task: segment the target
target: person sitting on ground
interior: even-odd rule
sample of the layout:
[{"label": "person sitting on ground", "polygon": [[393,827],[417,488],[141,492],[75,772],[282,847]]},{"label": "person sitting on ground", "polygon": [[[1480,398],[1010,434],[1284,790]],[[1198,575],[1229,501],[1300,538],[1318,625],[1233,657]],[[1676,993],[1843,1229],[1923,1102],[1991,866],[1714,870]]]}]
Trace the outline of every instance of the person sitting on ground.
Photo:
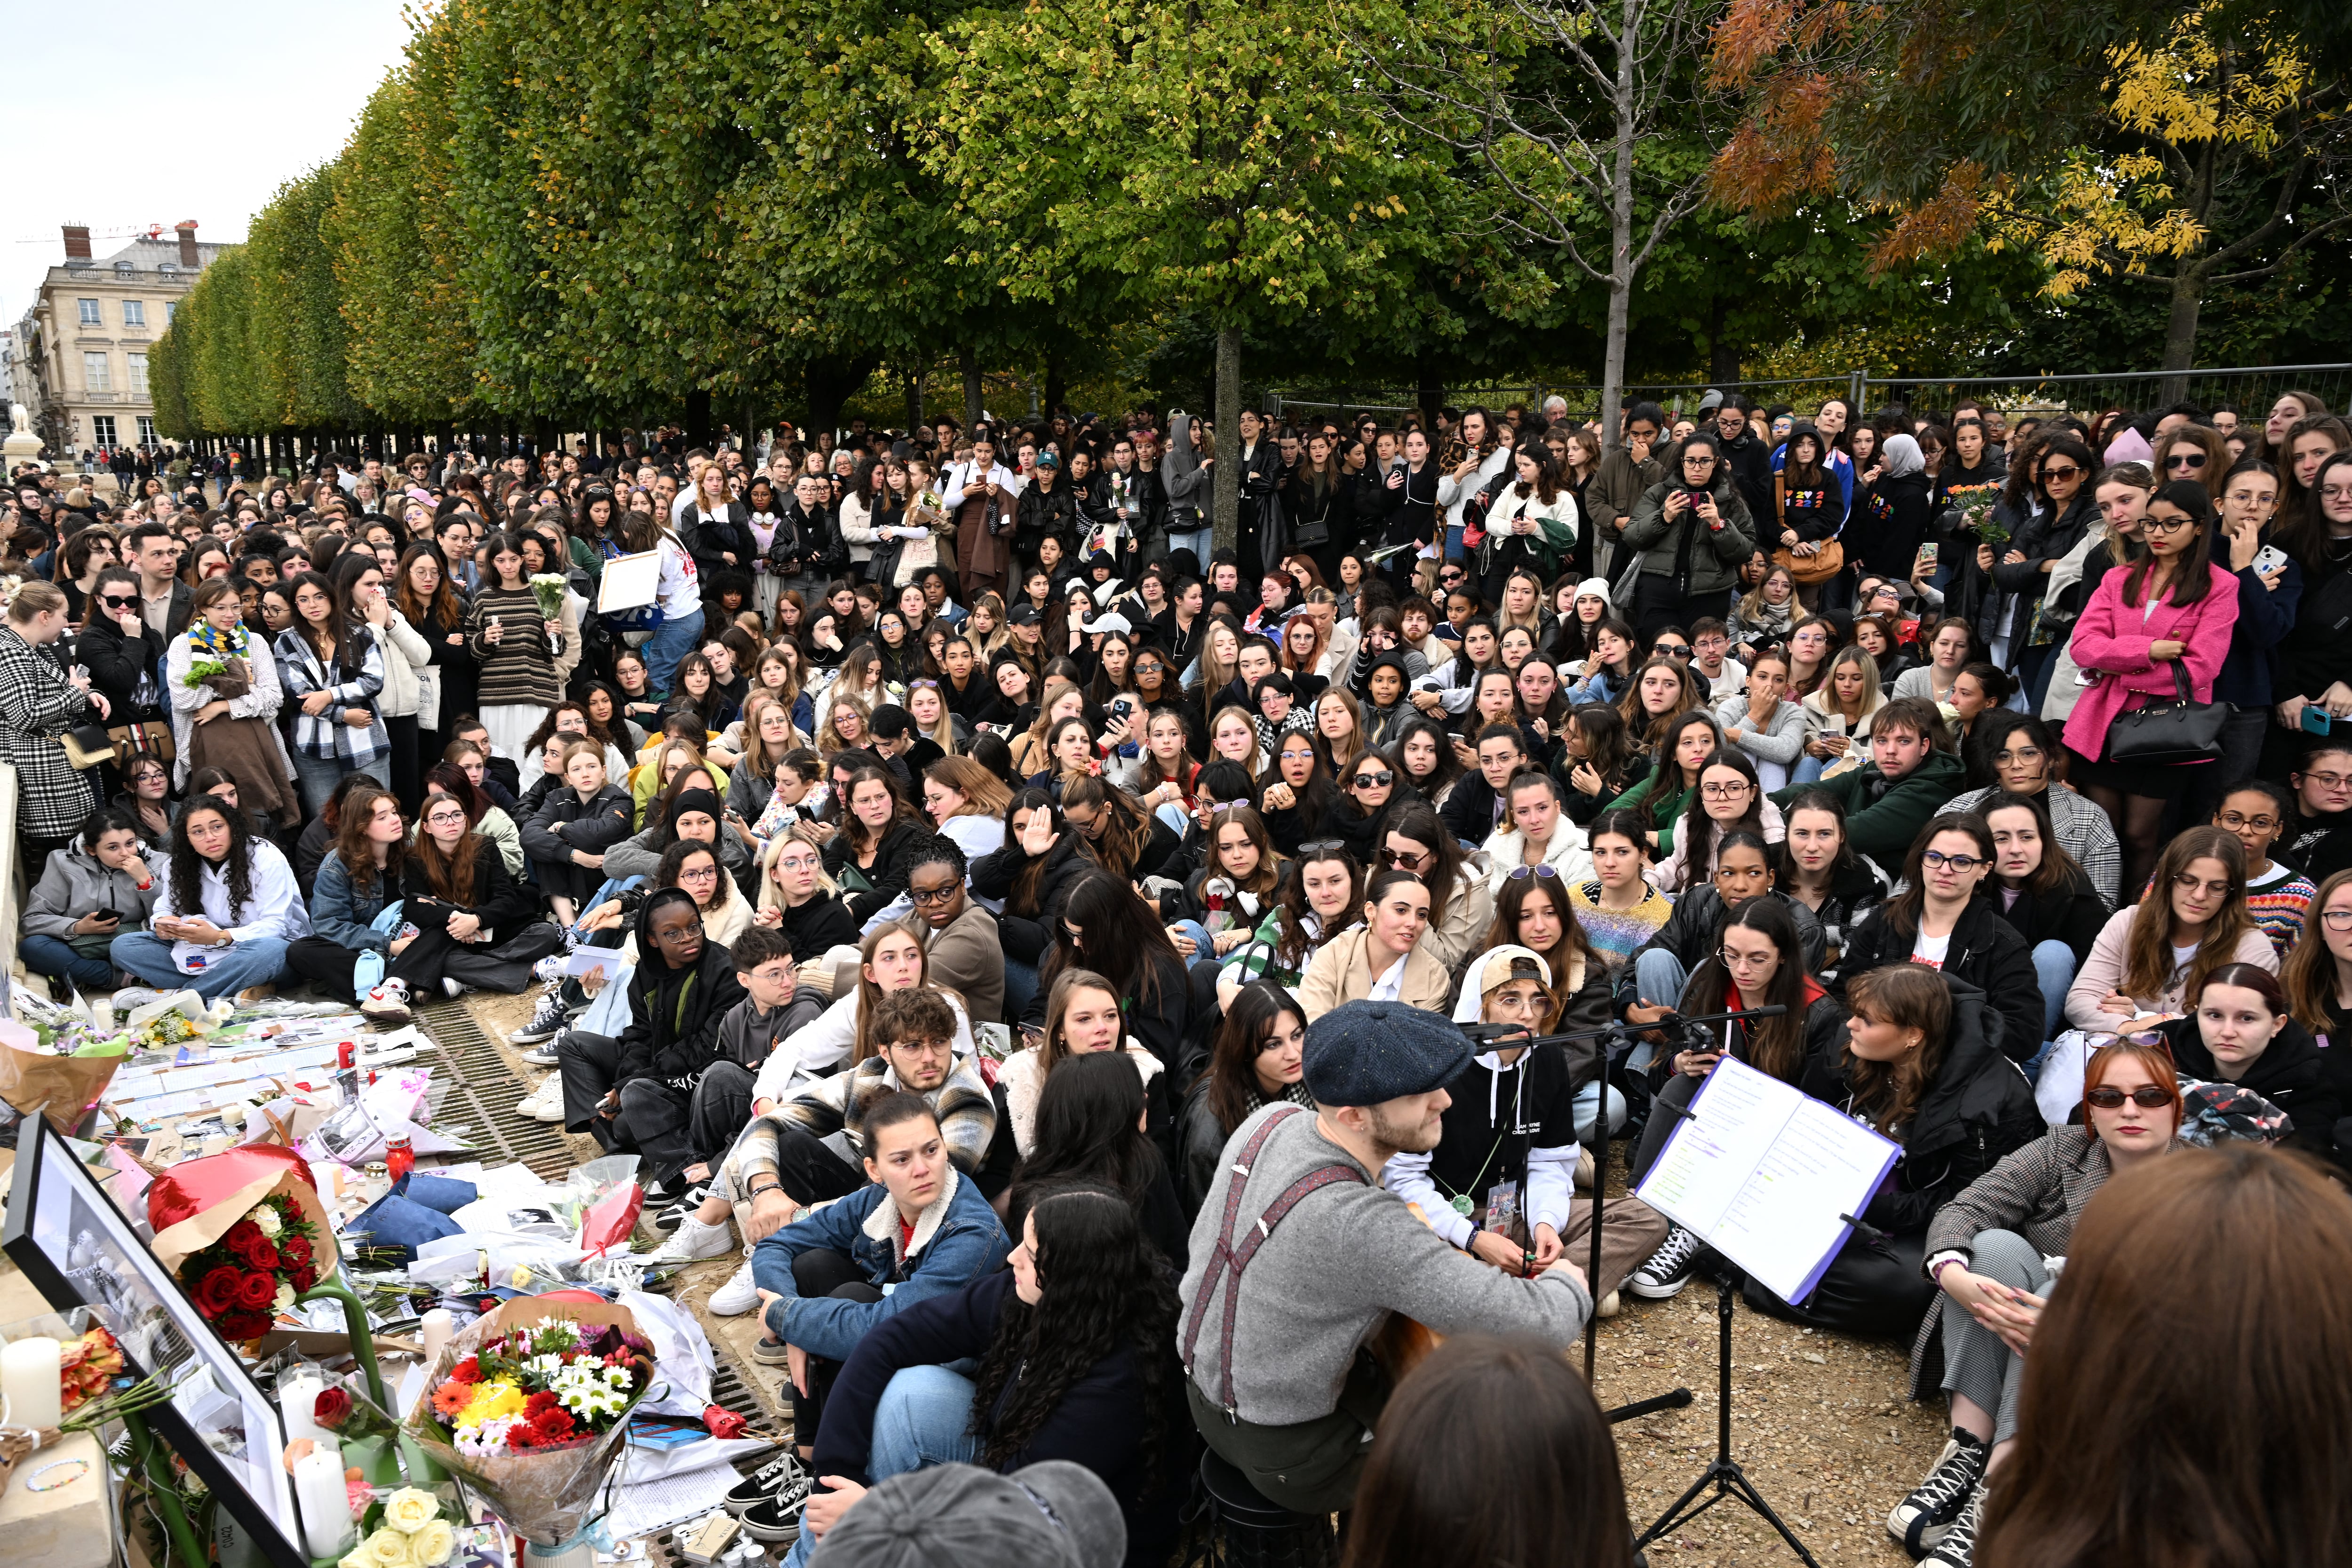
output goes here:
[{"label": "person sitting on ground", "polygon": [[1925,698],[1899,698],[1883,706],[1874,715],[1870,741],[1872,759],[1865,766],[1811,784],[1789,786],[1771,795],[1771,801],[1785,807],[1804,789],[1822,788],[1835,795],[1846,810],[1848,837],[1857,852],[1887,866],[1902,857],[1927,821],[1958,789],[1965,771],[1949,751],[1949,731],[1934,702]]},{"label": "person sitting on ground", "polygon": [[2085,1068],[2081,1125],[2058,1127],[2010,1154],[1937,1211],[1928,1226],[1925,1268],[1942,1296],[1922,1323],[1910,1357],[1913,1398],[1937,1385],[1950,1397],[1951,1435],[1926,1477],[1888,1515],[1887,1529],[1908,1551],[1953,1568],[1967,1568],[1981,1519],[1985,1480],[2013,1451],[2027,1342],[2055,1276],[2050,1260],[2063,1258],[2085,1204],[2114,1176],[2175,1150],[2183,1105],[2173,1060],[2160,1047],[2122,1039],[2095,1053]]},{"label": "person sitting on ground", "polygon": [[796,963],[806,964],[837,946],[854,946],[861,940],[857,921],[824,874],[820,847],[789,833],[770,841],[762,856],[765,873],[760,886],[754,923],[779,931],[790,942]]},{"label": "person sitting on ground", "polygon": [[[1417,1206],[1423,1219],[1451,1244],[1509,1274],[1532,1276],[1568,1254],[1589,1258],[1593,1205],[1574,1200],[1573,1183],[1580,1154],[1574,1102],[1579,1089],[1567,1047],[1514,1044],[1551,1031],[1557,1017],[1550,965],[1527,946],[1504,943],[1475,960],[1453,1014],[1456,1024],[1478,1027],[1486,1047],[1448,1088],[1441,1140],[1433,1151],[1396,1153],[1381,1172],[1384,1185]],[[1600,1317],[1614,1316],[1618,1287],[1667,1237],[1667,1221],[1638,1198],[1612,1199],[1603,1218],[1601,1273],[1591,1282]]]},{"label": "person sitting on ground", "polygon": [[1350,1507],[1391,1382],[1363,1347],[1391,1313],[1439,1333],[1527,1332],[1556,1351],[1575,1341],[1592,1308],[1580,1269],[1568,1255],[1528,1279],[1465,1258],[1377,1183],[1391,1158],[1437,1147],[1448,1084],[1470,1066],[1470,1046],[1456,1026],[1420,1005],[1392,1002],[1353,1002],[1309,1025],[1304,1069],[1318,1111],[1282,1101],[1259,1110],[1235,1131],[1190,1241],[1191,1262],[1180,1288],[1186,1317],[1178,1347],[1187,1367],[1186,1398],[1203,1440],[1277,1506],[1316,1515]]},{"label": "person sitting on ground", "polygon": [[1006,1059],[997,1074],[1014,1148],[1025,1159],[1035,1147],[1036,1110],[1043,1087],[1058,1066],[1075,1055],[1122,1050],[1133,1059],[1146,1090],[1147,1130],[1164,1151],[1173,1150],[1173,1118],[1167,1074],[1160,1058],[1126,1035],[1120,994],[1108,978],[1081,967],[1064,969],[1053,982],[1042,1036]]},{"label": "person sitting on ground", "polygon": [[144,857],[137,818],[118,808],[101,808],[85,820],[77,842],[52,851],[25,905],[20,951],[28,972],[47,977],[53,1000],[68,1002],[76,988],[89,992],[112,991],[131,984],[110,955],[113,937],[144,929],[161,896],[162,879]]},{"label": "person sitting on ground", "polygon": [[[1717,1063],[1727,1056],[1782,1082],[1796,1084],[1811,1057],[1838,1050],[1846,1027],[1844,1008],[1804,965],[1794,916],[1788,906],[1772,900],[1750,899],[1731,910],[1719,934],[1717,950],[1700,965],[1680,996],[1678,1012],[1687,1018],[1779,1005],[1785,1010],[1778,1016],[1689,1026],[1696,1034],[1668,1040],[1651,1062],[1650,1087],[1656,1102],[1630,1163],[1633,1181],[1644,1180],[1682,1119],[1673,1112],[1688,1106]],[[1695,1232],[1677,1225],[1626,1282],[1626,1289],[1642,1299],[1664,1300],[1679,1293],[1704,1260],[1706,1248]]]},{"label": "person sitting on ground", "polygon": [[1418,874],[1403,870],[1384,870],[1370,879],[1359,922],[1339,932],[1316,952],[1299,983],[1297,995],[1308,1025],[1349,1001],[1400,1001],[1413,1006],[1442,1012],[1454,986],[1443,963],[1427,951],[1421,940],[1430,924],[1430,890]]},{"label": "person sitting on ground", "polygon": [[546,795],[538,811],[520,829],[540,889],[548,897],[560,923],[570,925],[584,903],[605,882],[604,852],[630,836],[632,807],[627,792],[608,781],[604,749],[591,740],[577,740],[563,746],[558,782]]},{"label": "person sitting on ground", "polygon": [[[789,1367],[795,1442],[803,1459],[813,1452],[832,1384],[865,1334],[895,1314],[996,1271],[1011,1247],[996,1215],[952,1159],[931,1102],[920,1092],[892,1088],[859,1109],[863,1179],[852,1174],[841,1194],[760,1241],[751,1257],[765,1331],[752,1352],[761,1364]],[[939,1024],[937,998],[911,992],[886,1003],[882,1020],[894,1049]],[[946,1048],[944,1034],[927,1043]]]},{"label": "person sitting on ground", "polygon": [[1684,993],[1690,975],[1720,949],[1720,934],[1732,911],[1754,900],[1769,899],[1784,906],[1794,923],[1806,973],[1819,973],[1825,961],[1825,937],[1812,911],[1774,889],[1769,850],[1759,836],[1740,829],[1725,834],[1717,849],[1717,868],[1710,881],[1681,896],[1664,925],[1616,971],[1619,1016],[1645,1027],[1655,1024]]},{"label": "person sitting on ground", "polygon": [[1993,871],[1998,853],[1990,828],[1980,816],[1936,816],[1922,827],[1903,864],[1901,890],[1851,932],[1832,984],[1841,994],[1854,976],[1892,964],[1914,963],[1952,974],[1991,997],[2003,1020],[1999,1049],[2032,1074],[2043,1051],[2044,1005],[2031,951],[2021,933],[2000,915],[1997,897],[1980,890]]},{"label": "person sitting on ground", "polygon": [[645,1184],[648,1202],[669,1203],[686,1191],[680,1173],[698,1158],[688,1139],[694,1092],[705,1070],[721,1058],[719,1024],[745,995],[728,949],[708,940],[695,898],[681,888],[664,888],[651,894],[639,908],[636,926],[640,952],[629,983],[630,1024],[619,1038],[572,1028],[558,1038],[566,1131],[589,1133],[607,1151],[641,1152],[650,1178]]},{"label": "person sitting on ground", "polygon": [[2231,963],[2215,970],[2191,1001],[2191,1016],[2166,1023],[2158,1031],[2168,1045],[2177,1070],[2191,1079],[2234,1084],[2262,1097],[2286,1115],[2293,1126],[2282,1142],[2325,1160],[2334,1155],[2336,1123],[2342,1110],[2336,1089],[2323,1068],[2324,1052],[2310,1032],[2294,1018],[2284,990],[2274,973],[2249,963]]},{"label": "person sitting on ground", "polygon": [[2058,742],[2042,720],[1999,709],[1981,716],[1972,728],[1967,748],[1969,781],[1979,785],[1944,803],[1938,815],[1984,813],[1992,795],[2002,792],[2039,797],[2052,823],[2057,843],[2080,865],[2106,908],[2116,907],[2121,873],[2120,849],[2111,816],[2053,774]]},{"label": "person sitting on ground", "polygon": [[962,997],[935,983],[922,933],[912,921],[885,921],[867,933],[857,945],[856,984],[846,989],[841,977],[848,973],[845,953],[835,971],[835,996],[818,1020],[797,1033],[760,1069],[755,1085],[754,1112],[764,1114],[847,1065],[871,1058],[877,1045],[873,1032],[876,1005],[887,993],[926,985],[941,994],[955,1016],[955,1056],[961,1060],[977,1050],[968,1010]]},{"label": "person sitting on ground", "polygon": [[[1055,1557],[1051,1538],[1014,1552],[1011,1535],[989,1535],[990,1564],[1071,1563],[1084,1568],[1160,1568],[1176,1546],[1178,1505],[1189,1482],[1193,1439],[1178,1397],[1181,1371],[1172,1358],[1180,1310],[1162,1259],[1143,1235],[1133,1207],[1118,1190],[1097,1183],[1065,1182],[1042,1189],[1019,1226],[1008,1269],[980,1275],[961,1289],[912,1304],[869,1329],[833,1382],[810,1467],[825,1490],[813,1493],[788,1568],[805,1561],[811,1541],[844,1555],[875,1508],[868,1490],[919,1468],[936,1477],[971,1462],[1020,1482],[1010,1518],[1076,1523],[1080,1517],[1060,1491],[1047,1514],[1032,1489],[1042,1472],[1082,1467],[1103,1482],[1127,1524],[1124,1554]],[[940,1533],[930,1563],[973,1563],[978,1526]]]},{"label": "person sitting on ground", "polygon": [[687,787],[656,798],[655,821],[641,832],[617,841],[603,852],[602,876],[605,881],[618,882],[653,875],[663,854],[678,839],[691,839],[714,846],[737,886],[752,887],[755,861],[750,843],[726,822],[719,795],[705,787],[698,774],[681,774]]},{"label": "person sitting on ground", "polygon": [[1504,795],[1508,806],[1506,821],[1483,845],[1490,867],[1489,891],[1500,897],[1505,879],[1519,868],[1548,867],[1570,882],[1587,880],[1593,868],[1585,832],[1562,810],[1562,793],[1557,781],[1549,773],[1529,769],[1510,779]]},{"label": "person sitting on ground", "polygon": [[1224,1007],[1207,1068],[1188,1092],[1180,1120],[1179,1194],[1188,1215],[1196,1216],[1215,1178],[1219,1159],[1234,1129],[1263,1106],[1282,1100],[1311,1108],[1313,1102],[1305,1087],[1303,1059],[1307,1024],[1300,1004],[1280,984],[1260,979],[1243,985]]},{"label": "person sitting on ground", "polygon": [[2316,885],[2338,870],[2352,868],[2352,743],[2325,739],[2304,752],[2288,782],[2296,794],[2295,812],[2283,840],[2284,858]]},{"label": "person sitting on ground", "polygon": [[2282,963],[2296,943],[2315,892],[2315,881],[2272,858],[2272,851],[2293,817],[2293,798],[2283,787],[2264,780],[2244,779],[2225,787],[2211,823],[2238,836],[2246,856],[2248,910],[2257,926],[2268,936]]},{"label": "person sitting on ground", "polygon": [[[150,930],[121,932],[109,944],[111,962],[158,992],[190,989],[208,1002],[222,995],[260,1001],[285,972],[287,945],[311,931],[309,913],[290,865],[273,843],[252,837],[247,814],[216,795],[205,794],[191,797],[175,821],[163,892],[154,906]],[[117,1005],[128,1010],[153,997],[117,995]]]},{"label": "person sitting on ground", "polygon": [[2246,905],[2242,847],[2235,835],[2217,826],[2184,829],[2162,851],[2152,878],[2153,890],[2139,903],[2119,909],[2107,920],[2066,996],[2066,1018],[2074,1027],[2102,1033],[2132,1033],[2187,1013],[2187,998],[2200,992],[2216,969],[2240,962],[2275,972],[2280,962],[2269,941],[2252,921]]},{"label": "person sitting on ground", "polygon": [[995,916],[969,896],[966,885],[968,865],[963,850],[950,837],[935,835],[910,852],[906,860],[908,893],[929,948],[929,968],[940,984],[963,996],[972,1016],[983,1023],[1000,1023],[1004,1014],[1004,954]]},{"label": "person sitting on ground", "polygon": [[1799,1087],[1902,1146],[1902,1158],[1859,1217],[1871,1231],[1850,1237],[1803,1304],[1788,1303],[1750,1278],[1745,1294],[1751,1308],[1820,1330],[1887,1338],[1911,1335],[1932,1301],[1933,1288],[1922,1271],[1926,1232],[1935,1212],[2005,1156],[2047,1131],[2026,1079],[1990,1042],[1990,999],[1957,978],[1911,964],[1896,964],[1856,976],[1847,984],[1848,1027],[1843,1050],[1808,1058]]},{"label": "person sitting on ground", "polygon": [[1140,1218],[1146,1237],[1169,1263],[1171,1281],[1187,1262],[1191,1217],[1179,1203],[1168,1162],[1146,1129],[1149,1120],[1144,1064],[1134,1053],[1104,1050],[1066,1054],[1049,1075],[1034,1105],[1032,1144],[1013,1173],[1002,1205],[1008,1229],[1017,1234],[1040,1193],[1075,1181],[1101,1182],[1122,1194]]}]

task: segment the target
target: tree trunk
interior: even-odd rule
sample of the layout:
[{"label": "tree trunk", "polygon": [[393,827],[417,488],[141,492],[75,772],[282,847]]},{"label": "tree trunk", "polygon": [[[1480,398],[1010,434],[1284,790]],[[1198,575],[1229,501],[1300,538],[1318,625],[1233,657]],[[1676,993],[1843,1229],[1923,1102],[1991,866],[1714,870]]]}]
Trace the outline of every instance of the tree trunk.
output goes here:
[{"label": "tree trunk", "polygon": [[966,435],[984,418],[984,408],[982,374],[976,349],[966,347],[961,351],[964,401],[963,423]]},{"label": "tree trunk", "polygon": [[1216,340],[1214,401],[1214,433],[1221,445],[1218,459],[1212,468],[1215,548],[1234,548],[1237,544],[1240,442],[1238,422],[1242,405],[1242,331],[1238,325],[1221,326]]},{"label": "tree trunk", "polygon": [[902,379],[906,416],[906,428],[910,436],[922,426],[924,419],[922,379],[919,372],[902,373]]},{"label": "tree trunk", "polygon": [[1605,330],[1601,397],[1601,426],[1604,450],[1615,450],[1622,442],[1621,410],[1633,277],[1631,251],[1633,223],[1633,153],[1638,127],[1635,91],[1636,58],[1642,0],[1623,0],[1613,101],[1615,115],[1615,156],[1612,177],[1609,301]]},{"label": "tree trunk", "polygon": [[2183,257],[2176,262],[2161,370],[2185,374],[2167,377],[2160,391],[2160,400],[2168,404],[2182,400],[2186,396],[2187,378],[2185,373],[2193,367],[2196,345],[2196,334],[2206,277],[2194,258]]},{"label": "tree trunk", "polygon": [[1709,380],[1728,395],[1734,391],[1740,377],[1740,358],[1738,346],[1726,341],[1724,325],[1727,309],[1719,294],[1711,305],[1709,323]]},{"label": "tree trunk", "polygon": [[841,426],[841,410],[846,399],[863,387],[878,361],[873,356],[812,360],[804,365],[803,377],[809,422],[817,430],[837,430]]},{"label": "tree trunk", "polygon": [[1058,348],[1048,353],[1045,369],[1044,398],[1045,416],[1050,419],[1064,404],[1066,395],[1066,384],[1064,369],[1064,359]]},{"label": "tree trunk", "polygon": [[711,395],[706,388],[695,388],[686,397],[685,433],[688,446],[709,447],[711,430]]},{"label": "tree trunk", "polygon": [[1444,386],[1441,374],[1425,355],[1416,363],[1416,402],[1422,411],[1425,429],[1430,433],[1434,446],[1444,400]]}]

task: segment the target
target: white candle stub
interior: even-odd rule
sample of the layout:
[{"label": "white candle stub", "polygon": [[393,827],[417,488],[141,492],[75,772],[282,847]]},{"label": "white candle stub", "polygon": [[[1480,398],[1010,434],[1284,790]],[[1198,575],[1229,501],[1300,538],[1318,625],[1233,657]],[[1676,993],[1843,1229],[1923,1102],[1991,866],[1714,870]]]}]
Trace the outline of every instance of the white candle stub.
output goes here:
[{"label": "white candle stub", "polygon": [[37,1429],[58,1426],[61,1419],[61,1352],[59,1342],[53,1338],[35,1336],[15,1341],[0,1347],[0,1394],[5,1394],[9,1422],[14,1426]]},{"label": "white candle stub", "polygon": [[306,1437],[315,1440],[331,1439],[331,1436],[318,1426],[315,1419],[316,1400],[325,1386],[323,1379],[312,1373],[291,1373],[278,1383],[278,1394],[288,1441]]},{"label": "white candle stub", "polygon": [[353,1545],[355,1538],[341,1454],[331,1449],[309,1454],[295,1462],[291,1469],[293,1487],[301,1514],[306,1553],[314,1560],[339,1558]]}]

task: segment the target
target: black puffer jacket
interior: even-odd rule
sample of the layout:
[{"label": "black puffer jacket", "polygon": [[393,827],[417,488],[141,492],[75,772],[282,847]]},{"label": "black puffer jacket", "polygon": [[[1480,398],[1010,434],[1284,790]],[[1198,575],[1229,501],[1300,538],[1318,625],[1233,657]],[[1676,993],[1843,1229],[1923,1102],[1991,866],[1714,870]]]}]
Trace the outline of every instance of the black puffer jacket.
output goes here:
[{"label": "black puffer jacket", "polygon": [[2294,1126],[2284,1143],[2325,1160],[2336,1157],[2336,1122],[2343,1112],[2338,1089],[2326,1079],[2323,1050],[2304,1026],[2291,1020],[2235,1080],[2226,1080],[2205,1042],[2196,1016],[2169,1021],[2162,1028],[2179,1075],[2212,1082],[2230,1081],[2265,1099],[2287,1115]]},{"label": "black puffer jacket", "polygon": [[[1000,917],[1000,932],[1006,956],[1039,966],[1059,936],[1061,912],[1076,880],[1096,865],[1079,851],[1080,835],[1065,830],[1046,851],[1036,890],[1036,910],[1025,917],[1007,907]],[[1002,847],[971,864],[970,879],[972,891],[988,899],[1009,900],[1018,879],[1033,860],[1010,836]]]},{"label": "black puffer jacket", "polygon": [[652,935],[650,914],[669,908],[675,900],[649,897],[639,908],[635,926],[640,959],[629,984],[631,1023],[620,1037],[618,1085],[652,1077],[677,1089],[691,1089],[708,1068],[729,1056],[720,1040],[720,1024],[747,994],[737,978],[731,955],[725,947],[706,939],[694,963],[682,969],[667,963]]},{"label": "black puffer jacket", "polygon": [[[2021,1065],[2039,1053],[2046,1015],[2038,978],[2026,941],[1999,913],[1997,900],[1980,892],[1961,913],[1950,936],[1942,972],[1993,998],[1997,1020],[1996,1048]],[[1842,999],[1853,977],[1866,971],[1910,962],[1917,932],[1896,929],[1889,908],[1882,908],[1852,934],[1832,984]]]},{"label": "black puffer jacket", "polygon": [[[910,819],[893,823],[883,835],[870,868],[856,868],[858,873],[870,886],[868,889],[845,894],[845,900],[852,916],[862,924],[892,903],[908,887],[908,861],[933,837],[923,825]],[[835,835],[822,852],[825,869],[837,882],[856,862],[845,832]]]},{"label": "black puffer jacket", "polygon": [[[1868,1224],[1897,1236],[1923,1235],[1934,1213],[2007,1155],[2047,1132],[2030,1085],[2018,1067],[1997,1049],[1990,1035],[1998,1027],[1984,992],[1946,973],[1954,1008],[1943,1061],[1908,1126],[1892,1129],[1888,1135],[1903,1146],[1894,1172],[1862,1216]],[[1810,1059],[1798,1087],[1815,1098],[1852,1113],[1850,1068],[1841,1044],[1833,1054]]]},{"label": "black puffer jacket", "polygon": [[2076,971],[2080,970],[2111,911],[2086,875],[2077,868],[2065,886],[2049,894],[2036,894],[2030,887],[2021,890],[2015,901],[2001,910],[1999,893],[1991,894],[1995,909],[2024,942],[2029,951],[2044,940],[2063,942],[2074,953]]},{"label": "black puffer jacket", "polygon": [[[1674,953],[1688,974],[1694,973],[1720,943],[1729,911],[1718,891],[1709,883],[1681,896],[1665,925],[1633,955],[1655,949]],[[1788,909],[1796,924],[1804,967],[1809,973],[1820,973],[1824,961],[1825,942],[1822,925],[1810,909],[1777,891],[1766,895],[1780,900]],[[1619,1013],[1639,1002],[1634,962],[1626,962],[1616,969],[1616,1005]],[[1669,998],[1651,998],[1653,1002],[1667,1005]]]}]

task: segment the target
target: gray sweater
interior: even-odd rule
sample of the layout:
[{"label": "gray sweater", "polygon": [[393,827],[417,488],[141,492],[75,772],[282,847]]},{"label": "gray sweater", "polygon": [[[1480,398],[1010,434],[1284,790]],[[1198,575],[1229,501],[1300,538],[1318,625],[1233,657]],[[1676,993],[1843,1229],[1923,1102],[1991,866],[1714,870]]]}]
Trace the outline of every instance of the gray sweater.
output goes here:
[{"label": "gray sweater", "polygon": [[[1531,1333],[1558,1347],[1574,1342],[1592,1308],[1589,1293],[1563,1271],[1515,1279],[1454,1248],[1347,1152],[1321,1134],[1312,1112],[1294,1116],[1272,1134],[1247,1178],[1236,1176],[1231,1159],[1223,1161],[1191,1236],[1177,1349],[1218,1242],[1231,1184],[1247,1182],[1235,1231],[1246,1231],[1293,1182],[1325,1165],[1342,1162],[1363,1173],[1367,1184],[1332,1183],[1300,1202],[1265,1242],[1243,1277],[1235,1307],[1234,1403],[1241,1420],[1286,1426],[1330,1415],[1359,1349],[1382,1324],[1389,1310],[1400,1311],[1438,1333]],[[1190,1372],[1203,1394],[1221,1405],[1227,1399],[1218,1367],[1223,1281],[1204,1314]],[[1225,1148],[1234,1157],[1265,1120],[1297,1109],[1283,1102],[1262,1108],[1236,1129]]]}]

